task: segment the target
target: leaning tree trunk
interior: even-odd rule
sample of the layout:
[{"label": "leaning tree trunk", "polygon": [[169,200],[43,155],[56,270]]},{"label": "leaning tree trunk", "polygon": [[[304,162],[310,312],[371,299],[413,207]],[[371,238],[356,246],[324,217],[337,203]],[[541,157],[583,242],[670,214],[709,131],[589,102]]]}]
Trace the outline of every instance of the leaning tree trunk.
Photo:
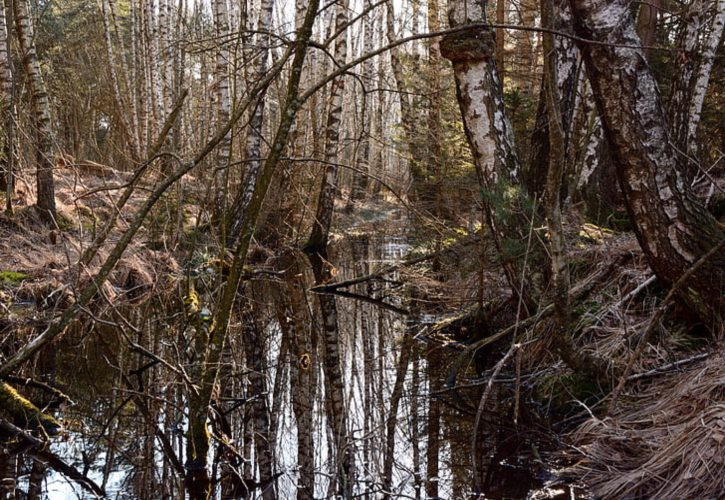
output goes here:
[{"label": "leaning tree trunk", "polygon": [[55,190],[53,175],[54,160],[53,149],[53,139],[49,100],[36,51],[34,31],[30,13],[28,0],[14,0],[13,5],[15,13],[17,33],[21,48],[24,54],[23,60],[28,79],[28,85],[34,108],[33,112],[36,131],[36,159],[37,205],[45,217],[51,220],[56,218]]},{"label": "leaning tree trunk", "polygon": [[479,25],[444,36],[440,45],[442,56],[452,62],[457,89],[458,100],[466,133],[481,186],[484,213],[510,286],[524,301],[529,311],[533,311],[536,303],[534,298],[537,294],[532,283],[522,270],[526,248],[527,218],[533,211],[519,181],[519,162],[514,149],[513,130],[506,115],[501,86],[494,62],[495,44],[493,33],[490,29],[481,28],[479,24],[486,23],[485,2],[480,0],[450,0],[449,5],[449,21],[451,28],[460,28],[470,24]]},{"label": "leaning tree trunk", "polygon": [[[656,83],[640,48],[635,29],[629,0],[571,0],[577,34],[598,43],[579,43],[597,104],[603,118],[605,133],[610,144],[619,179],[638,240],[653,270],[663,283],[672,284],[702,256],[721,242],[725,235],[721,226],[695,199],[682,180],[683,160],[671,142],[667,122]],[[725,255],[721,253],[699,267],[681,289],[680,296],[713,329],[722,329],[725,274]]]}]

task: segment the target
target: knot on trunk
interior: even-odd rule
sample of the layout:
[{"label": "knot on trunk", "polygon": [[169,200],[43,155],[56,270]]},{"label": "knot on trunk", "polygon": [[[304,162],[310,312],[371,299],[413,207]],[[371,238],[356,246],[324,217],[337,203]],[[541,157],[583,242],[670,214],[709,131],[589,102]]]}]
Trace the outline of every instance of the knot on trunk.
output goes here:
[{"label": "knot on trunk", "polygon": [[489,59],[493,56],[495,46],[493,34],[490,30],[477,27],[472,27],[459,32],[448,34],[441,39],[440,46],[441,55],[453,63],[475,61],[484,61]]}]

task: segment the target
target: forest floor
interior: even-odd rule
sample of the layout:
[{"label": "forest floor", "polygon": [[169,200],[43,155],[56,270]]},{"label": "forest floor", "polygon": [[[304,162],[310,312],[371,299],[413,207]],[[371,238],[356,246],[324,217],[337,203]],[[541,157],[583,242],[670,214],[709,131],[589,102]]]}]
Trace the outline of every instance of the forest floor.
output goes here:
[{"label": "forest floor", "polygon": [[[623,390],[614,402],[610,392],[584,385],[552,355],[548,342],[535,342],[524,368],[540,376],[531,391],[543,407],[558,409],[552,416],[554,427],[559,429],[563,446],[558,456],[571,466],[558,472],[560,478],[579,478],[601,498],[718,498],[725,490],[725,365],[721,341],[712,339],[676,305],[654,325],[650,325],[665,294],[650,271],[632,233],[615,233],[571,218],[567,226],[573,287],[593,285],[584,299],[572,304],[577,347],[620,366],[633,365]],[[15,216],[0,215],[0,329],[21,331],[37,323],[37,311],[49,317],[70,304],[77,289],[105,259],[109,250],[101,250],[90,266],[79,274],[75,264],[97,229],[113,212],[118,191],[132,176],[90,163],[75,169],[61,169],[56,175],[60,222],[54,230],[41,223],[27,199],[22,185],[17,194]],[[182,275],[170,242],[155,239],[155,230],[147,227],[128,249],[104,289],[106,305],[124,300],[134,304]],[[114,243],[145,198],[142,188],[129,200],[107,242]],[[367,204],[360,219],[365,225],[401,208],[394,202]],[[154,212],[156,225],[177,225],[176,211],[171,204]],[[344,232],[355,231],[356,220],[347,215],[340,218]],[[18,312],[17,304],[32,304],[34,311],[31,315]],[[439,293],[441,297],[460,287],[458,281]],[[531,335],[543,335],[535,325],[527,330]],[[634,355],[640,342],[645,342],[641,355]],[[187,225],[194,214],[180,214]],[[443,285],[430,278],[430,289]],[[502,290],[490,289],[492,298]],[[612,388],[621,381],[612,379]],[[648,329],[654,334],[643,338]]]}]

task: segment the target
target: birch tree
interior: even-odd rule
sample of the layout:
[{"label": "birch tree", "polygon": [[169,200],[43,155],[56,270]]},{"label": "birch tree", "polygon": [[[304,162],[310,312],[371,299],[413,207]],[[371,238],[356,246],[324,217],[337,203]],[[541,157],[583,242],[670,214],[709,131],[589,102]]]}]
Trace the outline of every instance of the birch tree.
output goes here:
[{"label": "birch tree", "polygon": [[[485,219],[490,229],[509,283],[516,294],[524,299],[528,307],[533,308],[533,287],[526,281],[522,284],[521,258],[525,252],[522,244],[527,226],[521,212],[526,209],[526,197],[519,182],[520,166],[515,150],[513,131],[505,110],[501,85],[495,65],[495,40],[492,30],[479,27],[470,27],[445,36],[441,42],[441,55],[452,62],[456,84],[459,105],[467,138],[471,149],[482,192]],[[464,28],[468,25],[486,23],[485,2],[480,0],[452,0],[447,4],[450,28]]]},{"label": "birch tree", "polygon": [[[610,145],[629,213],[635,227],[635,233],[651,267],[662,283],[672,284],[701,257],[721,242],[725,235],[721,226],[693,196],[683,179],[684,161],[672,142],[657,85],[647,65],[636,34],[629,2],[622,0],[613,1],[595,0],[571,0],[577,34],[596,43],[579,43],[598,107],[601,112],[606,136]],[[725,302],[722,286],[725,281],[725,255],[719,254],[697,269],[680,292],[683,299],[715,331],[722,329],[722,318]]]},{"label": "birch tree", "polygon": [[[258,99],[250,120],[249,129],[244,146],[243,156],[245,160],[245,169],[242,183],[231,208],[231,217],[227,239],[227,245],[233,245],[239,235],[243,222],[242,217],[250,202],[262,162],[261,149],[263,140],[262,129],[265,111],[265,94],[261,94]],[[268,68],[268,60],[271,55],[270,51],[273,5],[273,0],[262,0],[260,4],[259,18],[257,25],[256,45],[260,48],[260,52],[252,64],[251,75],[254,80],[262,79]],[[250,56],[253,51],[249,51]]]},{"label": "birch tree", "polygon": [[0,152],[0,189],[5,190],[6,200],[6,207],[8,211],[12,211],[13,178],[14,144],[13,78],[9,53],[10,42],[8,25],[5,13],[5,7],[4,2],[0,7],[0,114],[3,118],[3,127],[2,148]]},{"label": "birch tree", "polygon": [[697,173],[697,132],[701,118],[703,105],[714,63],[717,49],[720,45],[725,24],[725,0],[693,0],[686,14],[686,23],[682,33],[681,47],[682,51],[678,57],[679,67],[675,75],[672,93],[668,107],[668,113],[671,126],[672,139],[683,155],[689,156],[689,160],[682,174],[688,179],[692,179]]},{"label": "birch tree", "polygon": [[18,38],[23,55],[23,61],[33,104],[33,115],[35,131],[37,205],[44,217],[52,221],[56,219],[55,187],[53,175],[54,165],[54,143],[49,100],[36,49],[33,23],[30,14],[30,8],[28,0],[15,0],[13,4]]},{"label": "birch tree", "polygon": [[[332,279],[331,269],[328,260],[327,249],[329,234],[338,188],[338,157],[340,145],[339,136],[345,86],[344,76],[339,76],[331,82],[327,117],[325,127],[324,151],[325,169],[318,199],[316,215],[310,237],[306,249],[314,272],[316,284],[322,284]],[[350,443],[348,439],[348,424],[343,385],[342,364],[336,300],[333,295],[319,294],[319,299],[323,337],[323,364],[325,371],[325,385],[327,396],[327,415],[332,429],[336,458],[338,463],[337,484],[339,494],[346,495],[351,492],[351,462]],[[336,4],[335,19],[335,31],[337,38],[334,43],[333,56],[337,64],[342,65],[346,62],[348,46],[347,24],[348,20],[347,14],[348,6],[346,1],[341,1]]]}]

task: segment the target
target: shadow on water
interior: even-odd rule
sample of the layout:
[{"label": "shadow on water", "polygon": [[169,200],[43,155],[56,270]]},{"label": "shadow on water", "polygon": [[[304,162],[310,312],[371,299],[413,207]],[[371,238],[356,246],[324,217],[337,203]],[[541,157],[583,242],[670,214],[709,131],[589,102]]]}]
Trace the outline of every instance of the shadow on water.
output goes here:
[{"label": "shadow on water", "polygon": [[[495,384],[475,434],[473,427],[484,384],[450,388],[445,379],[459,351],[424,335],[425,328],[448,313],[410,281],[417,269],[391,270],[371,279],[354,281],[409,258],[413,249],[407,221],[397,210],[348,231],[317,264],[326,266],[322,282],[353,282],[337,291],[338,320],[348,427],[353,441],[349,446],[352,494],[363,498],[450,498],[585,498],[584,493],[571,486],[558,486],[545,461],[546,452],[557,447],[544,423],[524,406],[514,409],[514,385],[510,382]],[[195,361],[190,335],[178,313],[178,298],[160,296],[123,313],[128,317],[102,321],[89,321],[39,357],[33,376],[63,388],[75,403],[60,411],[66,429],[47,446],[41,434],[3,435],[0,466],[4,498],[183,498],[188,492],[184,483],[188,384],[183,375]],[[224,382],[214,396],[209,428],[215,443],[209,473],[216,498],[325,498],[336,470],[335,452],[329,439],[326,405],[328,390],[320,347],[313,272],[302,253],[291,251],[287,257],[266,259],[295,272],[287,282],[273,276],[248,284],[245,292],[252,300],[256,317],[232,325],[220,375]],[[270,440],[272,478],[262,479],[259,456],[266,451],[259,436],[262,428]],[[259,337],[257,352],[243,345],[250,335]],[[259,407],[268,415],[263,427],[259,422]],[[395,399],[397,410],[391,421],[390,404]],[[473,471],[473,434],[477,469]],[[265,382],[253,379],[262,374]]]}]

